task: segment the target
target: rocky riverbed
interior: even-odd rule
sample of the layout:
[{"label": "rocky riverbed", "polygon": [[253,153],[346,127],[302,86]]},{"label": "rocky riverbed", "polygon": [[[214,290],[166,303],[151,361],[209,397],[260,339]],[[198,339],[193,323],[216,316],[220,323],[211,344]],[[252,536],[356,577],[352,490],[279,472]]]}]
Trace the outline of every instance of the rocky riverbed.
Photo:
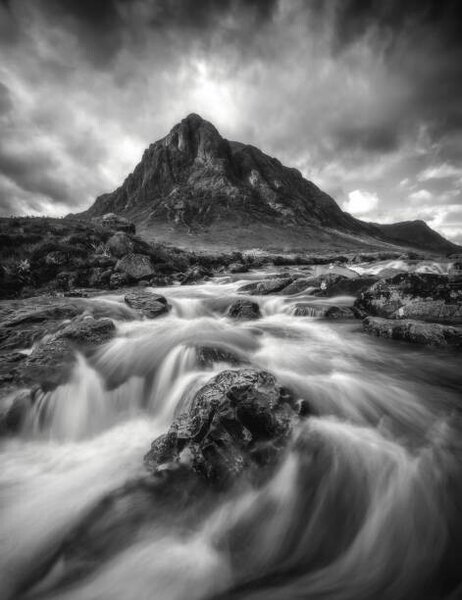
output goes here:
[{"label": "rocky riverbed", "polygon": [[425,598],[454,600],[462,589],[459,568],[462,546],[460,434],[460,351],[462,347],[462,293],[459,261],[402,257],[391,260],[339,260],[316,264],[250,266],[234,262],[209,270],[196,263],[171,286],[136,285],[110,290],[80,287],[1,301],[0,354],[0,494],[2,506],[0,574],[5,598],[43,599],[144,598],[180,599],[185,598]]}]

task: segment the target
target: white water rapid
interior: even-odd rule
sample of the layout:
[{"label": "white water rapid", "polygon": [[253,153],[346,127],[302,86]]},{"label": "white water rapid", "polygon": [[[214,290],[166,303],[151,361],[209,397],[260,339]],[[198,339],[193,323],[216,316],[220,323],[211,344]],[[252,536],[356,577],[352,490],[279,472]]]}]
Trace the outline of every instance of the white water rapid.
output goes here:
[{"label": "white water rapid", "polygon": [[[288,298],[278,295],[257,297],[263,316],[257,321],[235,322],[224,315],[242,281],[222,280],[199,285],[158,289],[172,304],[171,313],[153,320],[120,320],[122,297],[111,295],[105,300],[114,307],[117,336],[88,359],[79,356],[70,382],[39,397],[20,435],[0,441],[0,597],[5,600],[196,600],[212,598],[258,600],[324,599],[455,600],[462,597],[461,507],[462,503],[460,395],[462,378],[461,360],[445,350],[431,350],[365,336],[358,320],[334,322],[311,316],[293,316],[293,303],[324,300],[301,294]],[[145,508],[144,496],[128,496],[129,501],[116,503],[117,525],[107,526],[104,510],[86,534],[91,549],[78,551],[78,577],[66,575],[69,562],[61,553],[62,544],[102,499],[146,474],[142,458],[156,437],[166,431],[175,413],[186,407],[198,389],[220,370],[237,367],[225,362],[209,365],[199,359],[197,347],[225,349],[244,363],[269,371],[298,397],[306,399],[314,414],[299,427],[275,476],[260,489],[248,485],[202,502],[196,513],[186,507],[180,515],[165,518],[161,509]],[[328,303],[352,305],[352,297],[324,299]],[[93,552],[100,539],[105,548]]]}]

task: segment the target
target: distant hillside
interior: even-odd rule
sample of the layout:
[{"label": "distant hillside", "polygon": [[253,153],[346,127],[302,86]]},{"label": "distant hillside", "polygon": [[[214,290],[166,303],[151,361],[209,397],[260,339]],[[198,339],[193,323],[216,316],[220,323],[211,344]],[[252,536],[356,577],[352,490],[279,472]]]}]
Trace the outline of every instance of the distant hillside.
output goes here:
[{"label": "distant hillside", "polygon": [[401,245],[407,245],[432,252],[443,253],[462,252],[462,247],[450,242],[431,228],[423,220],[414,220],[385,225],[379,224],[374,224],[384,235],[388,240]]}]

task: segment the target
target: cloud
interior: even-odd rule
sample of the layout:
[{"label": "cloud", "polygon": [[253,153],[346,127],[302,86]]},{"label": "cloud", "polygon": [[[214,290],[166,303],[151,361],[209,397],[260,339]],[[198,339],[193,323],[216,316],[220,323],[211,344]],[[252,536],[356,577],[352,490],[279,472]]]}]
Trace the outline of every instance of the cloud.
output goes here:
[{"label": "cloud", "polygon": [[[373,0],[367,3],[356,0],[222,0],[36,0],[11,0],[0,4],[0,183],[0,213],[52,210],[61,214],[86,208],[98,194],[114,189],[136,165],[145,147],[162,136],[185,115],[194,111],[211,120],[227,138],[251,143],[301,171],[356,214],[373,219],[400,220],[407,207],[411,216],[431,202],[443,207],[462,201],[457,165],[462,161],[462,41],[460,3],[447,0]],[[423,186],[433,199],[413,197]],[[351,190],[363,196],[350,198]]]},{"label": "cloud", "polygon": [[462,179],[462,168],[451,165],[447,163],[443,163],[436,166],[430,166],[425,169],[420,173],[418,174],[417,179],[420,181],[425,181],[433,179],[457,178]]},{"label": "cloud", "polygon": [[415,192],[414,192],[409,195],[409,199],[413,202],[428,201],[432,199],[433,198],[432,194],[427,190],[425,189],[421,189]]},{"label": "cloud", "polygon": [[354,215],[365,215],[372,212],[378,207],[379,201],[377,194],[361,190],[354,190],[348,194],[348,201],[344,203],[342,209]]}]

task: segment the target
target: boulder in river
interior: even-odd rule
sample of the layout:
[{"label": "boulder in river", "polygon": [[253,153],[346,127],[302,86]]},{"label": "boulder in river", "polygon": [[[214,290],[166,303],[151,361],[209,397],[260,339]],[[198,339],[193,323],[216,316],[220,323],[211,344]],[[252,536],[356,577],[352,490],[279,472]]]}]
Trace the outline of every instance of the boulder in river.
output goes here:
[{"label": "boulder in river", "polygon": [[356,302],[355,306],[371,315],[394,319],[407,318],[452,324],[462,323],[462,286],[454,286],[447,276],[443,275],[422,273],[403,273],[389,279],[381,280],[372,285],[368,290],[362,293]]},{"label": "boulder in river", "polygon": [[363,330],[367,333],[382,337],[393,339],[400,340],[436,347],[450,347],[462,349],[462,328],[436,323],[432,323],[406,319],[407,320],[386,319],[378,317],[368,317],[363,320]]},{"label": "boulder in river", "polygon": [[168,432],[155,440],[145,458],[145,463],[149,470],[155,472],[184,465],[210,483],[220,486],[229,484],[246,471],[261,472],[262,468],[274,465],[285,445],[299,417],[297,406],[292,395],[278,384],[275,377],[270,373],[249,368],[248,369],[223,371],[214,377],[198,391],[188,409],[175,418]]},{"label": "boulder in river", "polygon": [[164,296],[146,291],[147,290],[136,290],[125,295],[124,299],[127,305],[136,310],[148,318],[153,319],[169,311],[171,307]]},{"label": "boulder in river", "polygon": [[239,320],[252,320],[257,319],[261,317],[261,313],[260,309],[259,304],[250,300],[240,299],[233,302],[229,307],[227,312],[227,316],[234,319]]}]

